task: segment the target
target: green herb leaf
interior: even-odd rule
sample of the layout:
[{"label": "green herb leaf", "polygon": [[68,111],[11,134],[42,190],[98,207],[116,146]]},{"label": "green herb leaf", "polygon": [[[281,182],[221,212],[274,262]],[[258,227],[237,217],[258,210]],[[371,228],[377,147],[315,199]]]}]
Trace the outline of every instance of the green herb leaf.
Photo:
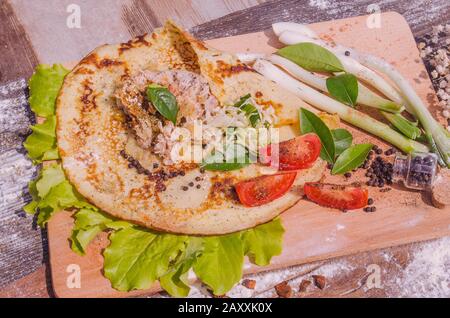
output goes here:
[{"label": "green herb leaf", "polygon": [[55,110],[55,102],[58,94],[63,82],[64,78],[69,71],[61,65],[57,64],[50,66],[42,64],[37,66],[34,73],[29,81],[30,96],[29,101],[32,110],[39,116],[46,117],[54,114]]},{"label": "green herb leaf", "polygon": [[243,245],[239,233],[226,235],[209,237],[203,238],[203,252],[198,258],[193,267],[194,271],[201,281],[210,287],[215,295],[223,295],[233,287],[242,277],[242,270],[244,258]]},{"label": "green herb leaf", "polygon": [[337,159],[334,165],[332,170],[332,174],[343,174],[356,168],[363,164],[369,152],[372,148],[373,144],[358,144],[350,147],[345,150]]},{"label": "green herb leaf", "polygon": [[217,151],[212,154],[206,158],[200,166],[206,170],[215,171],[228,171],[240,169],[250,164],[251,163],[250,156],[248,151],[245,147],[240,144],[233,143],[226,146],[225,154]]},{"label": "green herb leaf", "polygon": [[28,152],[28,156],[32,159],[34,163],[39,163],[45,160],[55,160],[59,158],[59,156],[56,147],[56,137],[55,133],[56,123],[56,116],[49,116],[44,123],[31,126],[32,134],[28,136],[24,143],[24,147]]},{"label": "green herb leaf", "polygon": [[104,250],[104,271],[105,275],[110,281],[113,287],[121,291],[129,291],[135,289],[146,289],[150,287],[152,283],[167,273],[172,262],[175,261],[179,254],[185,250],[188,237],[182,235],[164,234],[146,230],[135,227],[129,227],[115,232],[110,235],[111,244]]},{"label": "green herb leaf", "polygon": [[245,254],[249,256],[252,262],[260,266],[265,266],[271,263],[270,262],[272,257],[281,254],[282,248],[284,229],[279,218],[277,218],[271,222],[263,224],[251,229],[242,232],[242,240]]},{"label": "green herb leaf", "polygon": [[179,110],[176,98],[167,88],[156,85],[150,85],[147,89],[147,98],[158,111],[161,115],[175,124],[176,124],[177,115]]},{"label": "green herb leaf", "polygon": [[252,126],[252,127],[256,127],[259,122],[260,122],[261,118],[259,113],[257,109],[253,104],[249,103],[248,102],[251,96],[252,95],[248,94],[240,98],[240,100],[233,106],[240,108],[246,115],[250,122]]},{"label": "green herb leaf", "polygon": [[330,51],[314,43],[298,43],[298,44],[287,46],[277,51],[277,54],[290,60],[306,70],[318,72],[335,72],[344,71],[344,68],[338,58]]},{"label": "green herb leaf", "polygon": [[341,128],[337,129],[331,130],[333,137],[335,145],[335,155],[339,155],[345,150],[349,147],[351,146],[352,142],[353,139],[351,134],[348,130]]},{"label": "green herb leaf", "polygon": [[326,83],[327,89],[331,96],[337,100],[343,103],[355,107],[358,95],[358,82],[356,77],[352,74],[342,74],[340,75],[326,78]]},{"label": "green herb leaf", "polygon": [[300,110],[300,128],[301,134],[311,133],[312,132],[317,134],[321,141],[322,146],[321,149],[321,158],[333,164],[335,156],[335,146],[333,136],[330,130],[324,122],[320,118],[310,111],[302,108]]}]

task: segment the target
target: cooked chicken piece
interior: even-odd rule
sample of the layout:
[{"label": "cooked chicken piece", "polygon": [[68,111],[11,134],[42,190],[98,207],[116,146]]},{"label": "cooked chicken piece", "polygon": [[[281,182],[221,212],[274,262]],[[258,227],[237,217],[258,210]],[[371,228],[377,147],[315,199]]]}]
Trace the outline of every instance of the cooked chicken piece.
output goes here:
[{"label": "cooked chicken piece", "polygon": [[130,126],[133,130],[139,145],[146,149],[150,147],[155,136],[160,132],[159,123],[164,120],[156,111],[156,109],[147,100],[145,96],[147,87],[152,83],[167,87],[172,94],[176,97],[179,109],[177,117],[177,126],[183,126],[187,127],[193,124],[194,120],[203,118],[206,111],[212,112],[218,105],[218,101],[210,92],[209,84],[201,75],[187,71],[181,70],[170,70],[161,72],[143,71],[133,77],[128,78],[116,92],[117,104],[125,113],[130,118]]}]

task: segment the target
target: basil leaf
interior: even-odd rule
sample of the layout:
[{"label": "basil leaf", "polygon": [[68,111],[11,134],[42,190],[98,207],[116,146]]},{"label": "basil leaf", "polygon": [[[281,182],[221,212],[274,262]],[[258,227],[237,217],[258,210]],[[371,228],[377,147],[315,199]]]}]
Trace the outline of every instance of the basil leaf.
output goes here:
[{"label": "basil leaf", "polygon": [[330,51],[316,44],[307,42],[305,43],[300,43],[293,45],[287,46],[277,51],[277,54],[286,58],[297,64],[301,67],[309,71],[324,72],[335,72],[344,71],[344,68],[338,58]]},{"label": "basil leaf", "polygon": [[357,144],[359,145],[354,145],[346,149],[337,159],[334,165],[332,170],[332,174],[343,174],[356,168],[363,164],[369,152],[373,146],[372,144]]},{"label": "basil leaf", "polygon": [[246,115],[250,122],[252,126],[253,127],[257,127],[256,126],[261,119],[260,115],[256,107],[250,103],[247,102],[248,100],[251,96],[252,95],[248,94],[240,98],[240,100],[233,106],[237,107],[243,111]]},{"label": "basil leaf", "polygon": [[345,150],[349,147],[351,146],[352,142],[353,139],[351,134],[348,130],[340,128],[339,129],[335,129],[331,131],[332,133],[335,145],[335,155],[339,155]]},{"label": "basil leaf", "polygon": [[334,163],[335,153],[335,145],[334,140],[332,134],[330,130],[324,122],[317,116],[313,113],[301,107],[300,112],[300,130],[301,134],[311,133],[312,132],[317,134],[321,141],[322,146],[321,149],[320,157],[330,163]]},{"label": "basil leaf", "polygon": [[236,170],[245,167],[251,163],[250,156],[248,150],[243,146],[239,144],[232,144],[227,146],[224,153],[217,151],[212,154],[204,160],[200,167],[206,170],[215,171],[227,171]]},{"label": "basil leaf", "polygon": [[352,74],[342,74],[337,76],[329,77],[326,79],[326,83],[327,89],[331,96],[337,100],[345,104],[355,107],[358,94],[358,82],[356,77]]},{"label": "basil leaf", "polygon": [[158,111],[161,115],[175,124],[176,124],[177,115],[178,111],[178,105],[175,97],[167,88],[156,85],[150,85],[147,89],[146,94],[147,92],[147,98]]}]

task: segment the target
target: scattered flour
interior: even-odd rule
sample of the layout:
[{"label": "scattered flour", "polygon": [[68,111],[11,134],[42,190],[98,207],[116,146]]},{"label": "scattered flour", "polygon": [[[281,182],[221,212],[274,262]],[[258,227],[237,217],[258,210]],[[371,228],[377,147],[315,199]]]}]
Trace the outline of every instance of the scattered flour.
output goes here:
[{"label": "scattered flour", "polygon": [[313,6],[319,9],[326,9],[330,6],[330,2],[327,0],[310,0],[309,3],[310,6]]},{"label": "scattered flour", "polygon": [[441,239],[429,242],[422,245],[413,251],[412,259],[405,269],[400,272],[400,276],[392,279],[385,284],[384,288],[388,294],[397,297],[450,297],[450,237],[446,237]]}]

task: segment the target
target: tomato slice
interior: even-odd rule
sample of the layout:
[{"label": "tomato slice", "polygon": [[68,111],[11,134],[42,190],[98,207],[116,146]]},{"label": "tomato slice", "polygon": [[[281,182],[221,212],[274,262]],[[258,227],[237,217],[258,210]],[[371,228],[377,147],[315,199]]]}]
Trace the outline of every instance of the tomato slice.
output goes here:
[{"label": "tomato slice", "polygon": [[[319,137],[313,133],[309,133],[280,143],[278,145],[279,162],[278,169],[284,171],[303,169],[311,167],[318,157],[320,156],[321,144]],[[276,155],[273,145],[268,145],[268,146],[260,150],[260,162],[265,165],[269,165],[276,166]]]},{"label": "tomato slice", "polygon": [[304,187],[304,191],[308,199],[322,206],[330,207],[345,210],[364,208],[367,204],[368,198],[368,190],[359,186],[348,186],[320,183],[305,183]]},{"label": "tomato slice", "polygon": [[248,207],[260,206],[270,202],[284,195],[291,187],[296,177],[297,172],[292,172],[288,173],[284,173],[271,175],[265,175],[248,180],[242,181],[236,184],[235,188],[241,203]]}]

